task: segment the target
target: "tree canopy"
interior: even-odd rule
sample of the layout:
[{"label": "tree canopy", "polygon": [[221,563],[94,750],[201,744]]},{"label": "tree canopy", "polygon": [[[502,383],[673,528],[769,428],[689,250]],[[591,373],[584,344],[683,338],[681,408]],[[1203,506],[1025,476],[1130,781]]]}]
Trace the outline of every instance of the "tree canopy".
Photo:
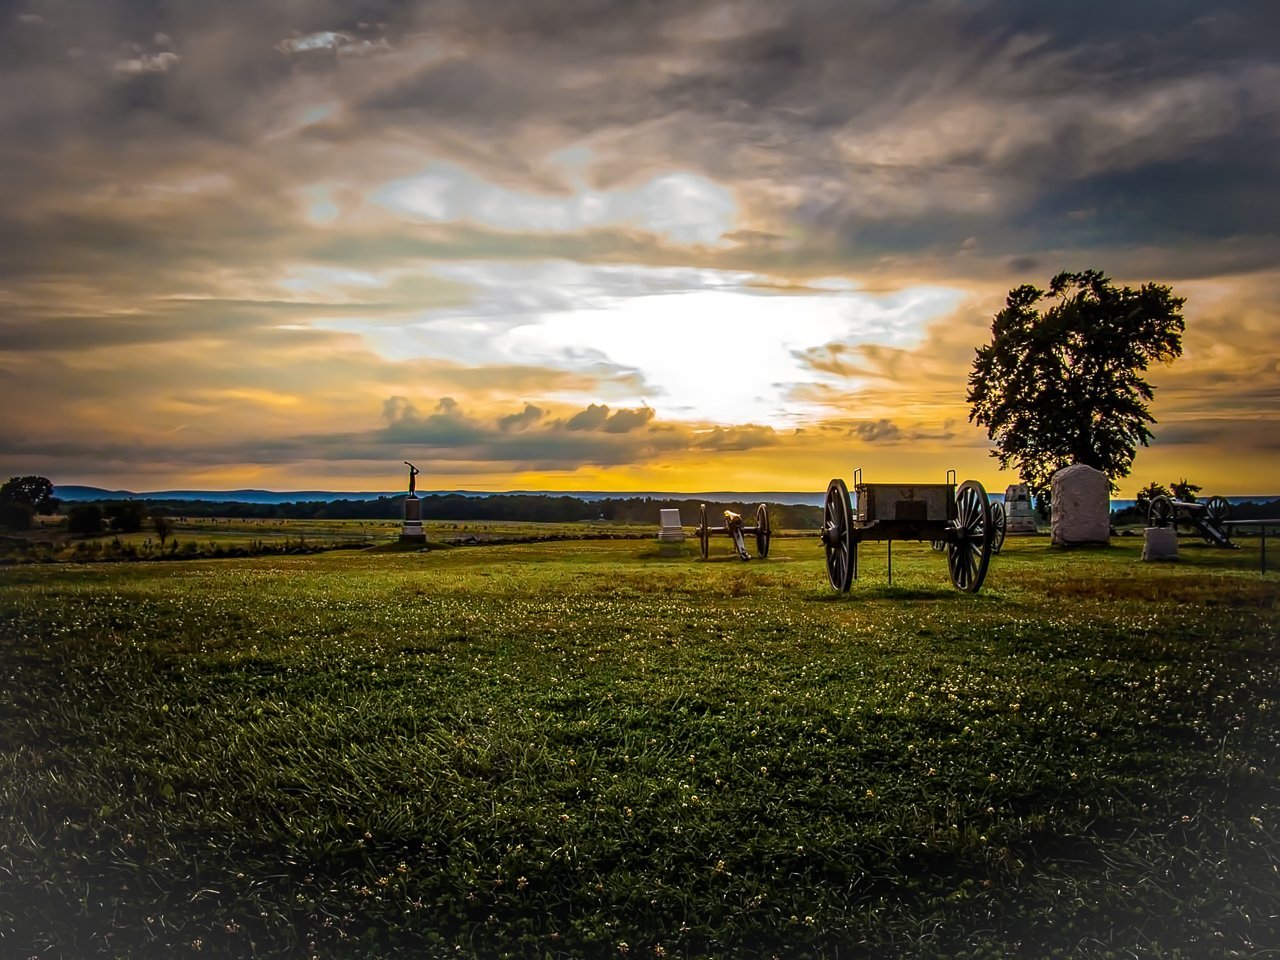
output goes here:
[{"label": "tree canopy", "polygon": [[[1181,355],[1184,326],[1181,308],[1186,299],[1174,296],[1169,287],[1149,282],[1137,290],[1116,287],[1101,271],[1060,272],[1045,291],[1027,283],[1010,291],[1004,308],[993,319],[991,342],[978,349],[969,379],[970,420],[986,427],[1002,468],[1014,467],[1038,498],[1046,496],[1053,472],[1074,463],[1087,464],[1105,473],[1115,489],[1115,480],[1128,474],[1139,445],[1146,446],[1153,435],[1147,427],[1155,422],[1148,407],[1155,390],[1142,375],[1153,361],[1171,362]],[[1053,300],[1043,309],[1037,309],[1047,296]]]},{"label": "tree canopy", "polygon": [[31,507],[36,513],[49,514],[55,513],[60,502],[52,496],[53,488],[52,482],[43,476],[13,476],[0,486],[0,502],[21,504]]}]

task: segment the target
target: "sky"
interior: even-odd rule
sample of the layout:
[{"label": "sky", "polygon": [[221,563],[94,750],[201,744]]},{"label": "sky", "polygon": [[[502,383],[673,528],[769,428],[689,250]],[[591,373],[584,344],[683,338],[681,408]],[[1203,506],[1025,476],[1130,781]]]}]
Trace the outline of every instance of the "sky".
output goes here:
[{"label": "sky", "polygon": [[642,0],[258,0],[209,4],[152,0],[0,0],[0,474],[128,488],[397,490],[415,461],[419,490],[815,491],[861,467],[866,480],[940,482],[949,468],[998,492],[1019,478],[999,468],[965,401],[969,367],[1009,289],[1069,270],[1100,269],[1121,284],[1164,283],[1186,299],[1184,357],[1153,369],[1155,433],[1119,492],[1186,477],[1223,496],[1280,491],[1280,3],[1260,2],[947,0],[799,0],[793,3]]}]

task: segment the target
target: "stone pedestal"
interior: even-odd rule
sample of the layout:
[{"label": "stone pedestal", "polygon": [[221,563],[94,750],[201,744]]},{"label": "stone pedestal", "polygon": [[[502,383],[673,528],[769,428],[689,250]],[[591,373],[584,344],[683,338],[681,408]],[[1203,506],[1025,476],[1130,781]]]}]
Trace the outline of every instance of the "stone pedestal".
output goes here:
[{"label": "stone pedestal", "polygon": [[685,555],[685,549],[683,543],[685,536],[678,509],[660,509],[660,527],[657,537],[659,544],[659,555],[666,557],[676,557]]},{"label": "stone pedestal", "polygon": [[1084,464],[1076,464],[1057,471],[1051,479],[1052,544],[1065,546],[1082,545],[1105,545],[1109,543],[1110,530],[1109,487],[1106,476],[1102,472]]},{"label": "stone pedestal", "polygon": [[1178,557],[1178,547],[1177,534],[1175,528],[1171,527],[1149,527],[1144,529],[1144,543],[1142,555],[1142,561],[1176,561]]},{"label": "stone pedestal", "polygon": [[400,538],[401,542],[425,544],[426,539],[421,520],[421,501],[415,495],[411,494],[406,497],[404,505],[405,513]]},{"label": "stone pedestal", "polygon": [[681,542],[686,538],[682,526],[678,509],[660,509],[660,529],[658,535],[659,542]]},{"label": "stone pedestal", "polygon": [[1034,511],[1028,486],[1024,484],[1013,484],[1006,488],[1004,501],[1006,517],[1006,535],[1036,534],[1037,530]]}]

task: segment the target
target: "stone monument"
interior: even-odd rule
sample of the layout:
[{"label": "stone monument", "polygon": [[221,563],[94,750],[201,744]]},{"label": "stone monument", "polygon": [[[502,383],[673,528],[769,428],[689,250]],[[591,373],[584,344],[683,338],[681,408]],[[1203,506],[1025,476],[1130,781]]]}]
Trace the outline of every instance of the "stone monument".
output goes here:
[{"label": "stone monument", "polygon": [[682,526],[678,509],[660,509],[660,528],[657,539],[662,542],[681,542],[686,538]]},{"label": "stone monument", "polygon": [[421,502],[415,493],[416,485],[416,477],[420,471],[412,463],[405,461],[410,470],[409,476],[408,491],[404,505],[404,518],[400,538],[401,542],[425,544],[426,539],[421,520]]},{"label": "stone monument", "polygon": [[1012,484],[1006,488],[1004,500],[1006,519],[1006,535],[1033,534],[1037,532],[1034,510],[1031,499],[1029,488],[1026,484]]},{"label": "stone monument", "polygon": [[1167,527],[1148,527],[1144,529],[1144,544],[1141,560],[1146,561],[1178,561],[1178,544],[1176,528],[1172,525]]},{"label": "stone monument", "polygon": [[1109,485],[1104,473],[1087,465],[1077,464],[1056,471],[1051,480],[1051,516],[1052,544],[1062,546],[1108,544],[1110,532]]}]

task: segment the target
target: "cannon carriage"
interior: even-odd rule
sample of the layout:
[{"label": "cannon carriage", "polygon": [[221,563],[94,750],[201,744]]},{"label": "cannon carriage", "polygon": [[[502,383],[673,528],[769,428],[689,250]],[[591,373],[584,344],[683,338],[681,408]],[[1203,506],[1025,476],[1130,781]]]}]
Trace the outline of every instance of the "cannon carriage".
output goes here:
[{"label": "cannon carriage", "polygon": [[829,582],[838,592],[847,592],[858,573],[858,544],[869,541],[888,541],[889,584],[892,580],[892,540],[915,540],[939,544],[946,554],[949,575],[956,589],[977,593],[985,579],[996,535],[991,503],[981,483],[969,479],[957,485],[955,471],[948,471],[946,483],[918,484],[863,483],[860,468],[854,472],[854,496],[841,478],[832,479],[826,492],[822,536]]},{"label": "cannon carriage", "polygon": [[767,557],[771,538],[771,528],[766,504],[760,503],[756,511],[756,523],[752,525],[745,524],[741,515],[729,510],[724,511],[724,526],[710,526],[708,520],[708,510],[705,504],[700,505],[699,524],[697,531],[702,559],[706,560],[709,555],[710,539],[713,534],[727,534],[733,542],[735,551],[740,559],[745,561],[750,559],[745,542],[747,536],[754,536],[757,554],[762,559]]},{"label": "cannon carriage", "polygon": [[1184,501],[1161,495],[1151,499],[1148,508],[1148,527],[1173,527],[1176,531],[1179,525],[1186,525],[1198,533],[1211,545],[1228,548],[1239,546],[1231,542],[1230,509],[1228,501],[1220,496],[1213,496],[1202,502],[1194,501]]}]

